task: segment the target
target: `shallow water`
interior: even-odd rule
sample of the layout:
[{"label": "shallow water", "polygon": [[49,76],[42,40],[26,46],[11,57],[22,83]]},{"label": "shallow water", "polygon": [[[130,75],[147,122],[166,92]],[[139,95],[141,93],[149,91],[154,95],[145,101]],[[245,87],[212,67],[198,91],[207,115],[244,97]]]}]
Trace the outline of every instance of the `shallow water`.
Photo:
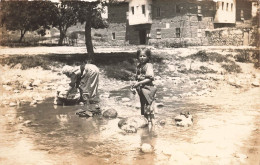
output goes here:
[{"label": "shallow water", "polygon": [[[168,162],[167,155],[161,153],[164,148],[162,148],[165,143],[174,145],[178,141],[182,141],[186,143],[190,141],[192,135],[196,134],[196,126],[185,128],[175,127],[174,118],[180,111],[187,110],[195,117],[199,115],[204,114],[213,109],[213,107],[202,105],[197,105],[191,104],[188,100],[176,98],[184,89],[173,88],[164,93],[163,87],[158,88],[157,98],[156,102],[163,102],[164,105],[156,115],[155,129],[153,133],[149,132],[147,128],[141,129],[135,134],[128,134],[118,128],[118,121],[123,117],[129,116],[129,114],[137,115],[141,112],[137,109],[132,107],[128,107],[120,104],[120,99],[125,97],[136,97],[129,102],[131,103],[138,101],[137,96],[133,96],[130,92],[128,87],[119,90],[110,92],[110,97],[116,100],[115,104],[107,105],[119,110],[118,118],[114,119],[106,119],[101,116],[96,116],[89,118],[80,118],[75,113],[76,110],[81,109],[94,108],[95,105],[91,106],[53,106],[53,98],[49,98],[44,102],[34,107],[26,104],[19,108],[1,108],[0,111],[1,120],[0,125],[2,129],[1,134],[0,146],[5,146],[0,149],[0,154],[7,153],[11,148],[15,152],[19,152],[23,148],[17,149],[16,145],[25,140],[25,145],[31,146],[30,150],[44,153],[48,159],[41,159],[43,164],[73,164],[83,164],[87,163],[92,164],[163,164]],[[140,151],[140,146],[144,143],[149,143],[156,149],[152,154],[145,154]],[[34,158],[12,160],[18,164],[27,163],[29,159],[34,163]],[[167,124],[163,125],[159,124],[160,120],[164,120]],[[10,163],[10,159],[5,161]],[[2,157],[9,157],[8,155]]]}]

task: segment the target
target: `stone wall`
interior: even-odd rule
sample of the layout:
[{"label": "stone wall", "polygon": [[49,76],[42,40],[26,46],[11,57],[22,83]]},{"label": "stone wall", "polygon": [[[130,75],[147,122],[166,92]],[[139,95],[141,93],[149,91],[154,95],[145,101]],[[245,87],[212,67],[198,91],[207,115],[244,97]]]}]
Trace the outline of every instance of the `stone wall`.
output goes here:
[{"label": "stone wall", "polygon": [[246,46],[254,44],[253,43],[252,37],[253,38],[252,28],[223,28],[221,29],[216,29],[209,31],[206,32],[207,39],[208,41],[208,45],[221,46],[226,46],[230,45],[235,46],[240,46],[244,45]]}]

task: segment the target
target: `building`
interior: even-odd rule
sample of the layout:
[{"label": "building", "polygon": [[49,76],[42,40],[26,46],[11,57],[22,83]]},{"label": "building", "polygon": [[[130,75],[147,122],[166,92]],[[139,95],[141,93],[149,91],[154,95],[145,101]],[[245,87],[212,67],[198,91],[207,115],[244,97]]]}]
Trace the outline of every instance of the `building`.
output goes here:
[{"label": "building", "polygon": [[215,6],[215,2],[212,1],[182,0],[130,0],[129,5],[128,18],[130,35],[128,39],[130,44],[153,44],[157,42],[163,42],[166,44],[177,44],[202,45],[208,41],[204,40],[207,29],[213,29],[214,27]]},{"label": "building", "polygon": [[214,26],[215,28],[228,27],[235,27],[236,21],[236,1],[234,0],[221,0],[216,2],[216,11],[214,21]]}]

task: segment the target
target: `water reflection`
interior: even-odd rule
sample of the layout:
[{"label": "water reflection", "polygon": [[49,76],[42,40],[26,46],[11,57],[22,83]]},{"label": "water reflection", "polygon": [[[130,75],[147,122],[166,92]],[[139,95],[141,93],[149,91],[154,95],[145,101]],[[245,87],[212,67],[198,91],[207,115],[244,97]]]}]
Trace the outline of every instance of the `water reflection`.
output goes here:
[{"label": "water reflection", "polygon": [[[10,129],[19,130],[18,125],[27,121],[31,125],[24,125],[22,136],[26,136],[32,140],[35,145],[36,149],[46,151],[52,155],[75,155],[76,159],[85,160],[91,160],[99,163],[97,164],[156,164],[160,161],[165,161],[160,152],[163,148],[162,144],[171,144],[168,146],[173,146],[175,140],[177,139],[188,142],[193,134],[197,132],[191,128],[179,128],[175,126],[173,117],[183,110],[188,110],[196,116],[200,113],[205,113],[205,109],[209,109],[208,106],[188,104],[188,101],[183,99],[175,100],[171,97],[179,93],[166,93],[158,92],[156,102],[163,102],[164,106],[158,109],[156,116],[156,120],[153,131],[149,131],[148,128],[140,129],[134,134],[129,134],[118,128],[118,123],[121,117],[140,114],[139,109],[123,104],[119,104],[121,99],[125,97],[132,98],[128,104],[135,105],[138,99],[130,93],[128,87],[118,91],[112,91],[110,96],[115,98],[118,102],[119,118],[113,119],[106,119],[99,115],[88,118],[81,118],[74,113],[79,109],[83,109],[94,108],[90,106],[59,106],[53,107],[53,99],[51,98],[40,104],[35,107],[25,105],[17,110],[13,109],[9,111],[9,116],[4,120],[11,120],[0,122],[6,132]],[[154,147],[154,152],[150,153],[144,153],[140,151],[140,147],[146,143]],[[165,125],[160,125],[160,120],[164,121]],[[3,123],[9,123],[11,126],[3,125]],[[169,97],[169,99],[163,100],[163,97]],[[111,103],[112,107],[117,104]],[[1,114],[5,114],[2,110]]]}]

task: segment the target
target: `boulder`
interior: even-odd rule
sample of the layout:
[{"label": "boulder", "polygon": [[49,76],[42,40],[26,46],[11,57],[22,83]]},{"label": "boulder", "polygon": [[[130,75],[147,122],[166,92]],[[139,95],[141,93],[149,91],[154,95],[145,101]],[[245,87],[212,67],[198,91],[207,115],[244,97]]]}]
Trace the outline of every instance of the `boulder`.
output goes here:
[{"label": "boulder", "polygon": [[175,122],[177,126],[183,127],[187,127],[192,125],[193,123],[193,119],[192,115],[188,112],[184,112],[186,113],[179,113],[181,114],[175,117]]},{"label": "boulder", "polygon": [[153,152],[153,148],[152,145],[151,145],[147,143],[143,143],[141,146],[140,150],[144,153],[152,153]]},{"label": "boulder", "polygon": [[139,128],[143,128],[147,126],[148,124],[148,123],[147,119],[143,116],[133,116],[131,117],[125,118],[120,120],[118,123],[118,127],[123,130],[130,133],[134,133],[137,132],[138,127]]},{"label": "boulder", "polygon": [[108,118],[116,118],[118,114],[116,110],[114,109],[109,109],[103,112],[103,117]]}]

